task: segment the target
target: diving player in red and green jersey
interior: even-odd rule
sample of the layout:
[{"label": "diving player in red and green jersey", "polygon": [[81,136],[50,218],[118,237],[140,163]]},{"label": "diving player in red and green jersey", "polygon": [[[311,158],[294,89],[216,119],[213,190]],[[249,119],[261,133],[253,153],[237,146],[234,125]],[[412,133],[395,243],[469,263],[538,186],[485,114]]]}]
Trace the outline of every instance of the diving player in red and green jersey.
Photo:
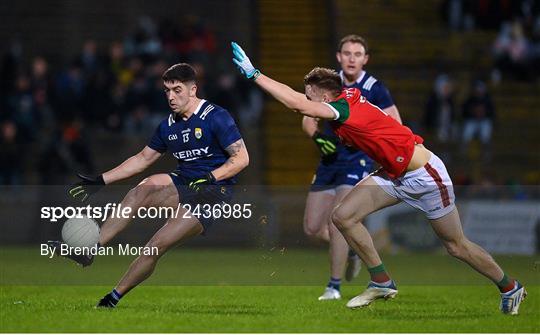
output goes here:
[{"label": "diving player in red and green jersey", "polygon": [[[353,147],[343,145],[332,131],[329,120],[319,120],[305,115],[302,120],[302,127],[305,133],[311,137],[321,152],[321,159],[316,171],[307,197],[303,223],[305,233],[309,236],[324,240],[329,242],[330,274],[330,279],[323,293],[318,299],[323,300],[341,299],[341,278],[345,272],[345,280],[350,281],[359,274],[361,267],[361,261],[354,251],[350,250],[346,241],[340,232],[330,221],[330,215],[331,211],[359,181],[373,171],[373,160],[365,153]],[[343,37],[337,47],[336,58],[341,68],[339,73],[344,88],[357,88],[362,90],[362,96],[401,123],[399,112],[388,90],[382,82],[363,69],[370,59],[368,44],[365,39],[360,36],[352,34]]]},{"label": "diving player in red and green jersey", "polygon": [[305,95],[295,91],[289,87],[266,76],[256,69],[240,46],[233,42],[233,61],[244,75],[290,109],[307,116],[330,120],[333,129],[343,143],[361,149],[382,166],[382,171],[370,175],[357,184],[332,212],[331,219],[368,268],[371,279],[366,290],[348,302],[347,307],[354,308],[366,306],[377,299],[387,299],[395,297],[398,292],[396,285],[386,270],[369,234],[362,222],[369,214],[402,201],[424,212],[435,232],[447,250],[449,254],[467,263],[474,269],[495,283],[501,292],[501,312],[509,314],[517,314],[520,304],[526,295],[525,289],[517,280],[509,278],[489,254],[479,246],[467,239],[463,232],[457,208],[455,207],[452,183],[443,162],[423,145],[423,139],[362,97],[359,89],[342,89],[341,77],[333,70],[315,67],[304,79]]}]

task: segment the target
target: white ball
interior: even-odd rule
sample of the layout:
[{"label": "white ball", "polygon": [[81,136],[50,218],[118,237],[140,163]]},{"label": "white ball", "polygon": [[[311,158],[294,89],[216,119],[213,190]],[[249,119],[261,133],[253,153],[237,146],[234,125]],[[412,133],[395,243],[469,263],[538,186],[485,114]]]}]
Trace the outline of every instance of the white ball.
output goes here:
[{"label": "white ball", "polygon": [[99,242],[100,230],[98,224],[93,219],[86,217],[75,217],[67,220],[64,224],[61,231],[63,242],[72,247],[93,247]]}]

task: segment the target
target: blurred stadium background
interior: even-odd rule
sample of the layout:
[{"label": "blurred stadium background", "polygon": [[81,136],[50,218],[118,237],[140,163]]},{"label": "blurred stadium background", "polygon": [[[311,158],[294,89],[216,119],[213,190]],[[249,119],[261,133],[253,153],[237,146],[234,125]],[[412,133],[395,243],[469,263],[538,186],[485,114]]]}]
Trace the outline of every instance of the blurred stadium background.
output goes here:
[{"label": "blurred stadium background", "polygon": [[[355,33],[366,37],[372,53],[367,68],[389,88],[405,124],[426,138],[428,147],[443,157],[456,184],[465,226],[470,237],[495,253],[535,255],[539,251],[540,115],[540,15],[540,1],[479,0],[409,1],[308,0],[164,1],[35,1],[19,0],[0,3],[0,184],[0,206],[2,213],[1,245],[33,245],[59,233],[59,225],[44,224],[39,218],[39,207],[46,203],[67,203],[64,186],[74,181],[74,172],[102,173],[143,147],[159,121],[169,113],[159,76],[169,65],[185,60],[199,69],[200,95],[226,108],[238,119],[250,153],[252,165],[240,176],[240,194],[258,207],[250,224],[221,225],[211,237],[194,240],[191,245],[219,246],[292,247],[320,246],[303,235],[302,220],[305,197],[318,160],[318,152],[311,140],[302,133],[299,116],[288,112],[237,75],[230,58],[230,40],[239,41],[263,71],[301,91],[303,75],[315,66],[338,67],[334,57],[338,40],[346,34]],[[381,249],[391,253],[403,250],[437,251],[441,248],[422,217],[403,205],[370,218],[369,225]],[[464,125],[479,120],[495,127],[488,141],[463,140]],[[145,225],[135,223],[119,240],[144,243],[160,223]],[[174,169],[173,159],[163,159],[143,175]],[[118,187],[97,199],[119,201],[126,188]],[[474,108],[469,107],[474,88],[487,91]],[[142,178],[138,177],[124,183],[132,186]]]}]

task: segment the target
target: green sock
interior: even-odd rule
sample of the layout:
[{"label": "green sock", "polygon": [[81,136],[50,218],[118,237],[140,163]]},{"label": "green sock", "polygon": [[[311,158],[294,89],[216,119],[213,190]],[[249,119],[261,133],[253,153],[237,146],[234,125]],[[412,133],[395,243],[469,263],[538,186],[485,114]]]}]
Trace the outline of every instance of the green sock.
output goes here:
[{"label": "green sock", "polygon": [[391,279],[386,271],[386,270],[383,263],[379,265],[371,268],[368,268],[368,272],[370,273],[371,281],[378,283],[384,283],[390,281]]},{"label": "green sock", "polygon": [[497,286],[502,287],[504,287],[508,285],[509,283],[510,285],[510,279],[505,273],[501,281],[497,282]]},{"label": "green sock", "polygon": [[503,278],[498,282],[496,284],[499,288],[499,290],[503,293],[511,291],[514,287],[514,280],[509,277],[505,274],[504,274]]}]

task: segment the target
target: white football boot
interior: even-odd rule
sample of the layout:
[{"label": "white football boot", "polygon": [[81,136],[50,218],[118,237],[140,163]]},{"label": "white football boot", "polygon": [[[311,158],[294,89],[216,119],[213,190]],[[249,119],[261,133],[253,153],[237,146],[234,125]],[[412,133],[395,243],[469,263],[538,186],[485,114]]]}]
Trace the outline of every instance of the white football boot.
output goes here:
[{"label": "white football boot", "polygon": [[319,301],[330,300],[336,300],[341,299],[341,295],[340,291],[335,289],[331,287],[326,287],[324,292],[318,299]]},{"label": "white football boot", "polygon": [[520,303],[524,300],[527,295],[527,293],[525,289],[519,282],[515,281],[515,285],[514,289],[510,291],[505,293],[501,293],[501,298],[500,309],[504,314],[517,315],[519,309]]},{"label": "white football boot", "polygon": [[351,299],[346,305],[347,307],[352,308],[358,308],[367,306],[375,300],[380,299],[384,299],[386,300],[394,298],[397,295],[398,291],[394,282],[392,281],[390,286],[381,286],[373,282],[370,282],[367,288],[364,292],[357,296]]}]

